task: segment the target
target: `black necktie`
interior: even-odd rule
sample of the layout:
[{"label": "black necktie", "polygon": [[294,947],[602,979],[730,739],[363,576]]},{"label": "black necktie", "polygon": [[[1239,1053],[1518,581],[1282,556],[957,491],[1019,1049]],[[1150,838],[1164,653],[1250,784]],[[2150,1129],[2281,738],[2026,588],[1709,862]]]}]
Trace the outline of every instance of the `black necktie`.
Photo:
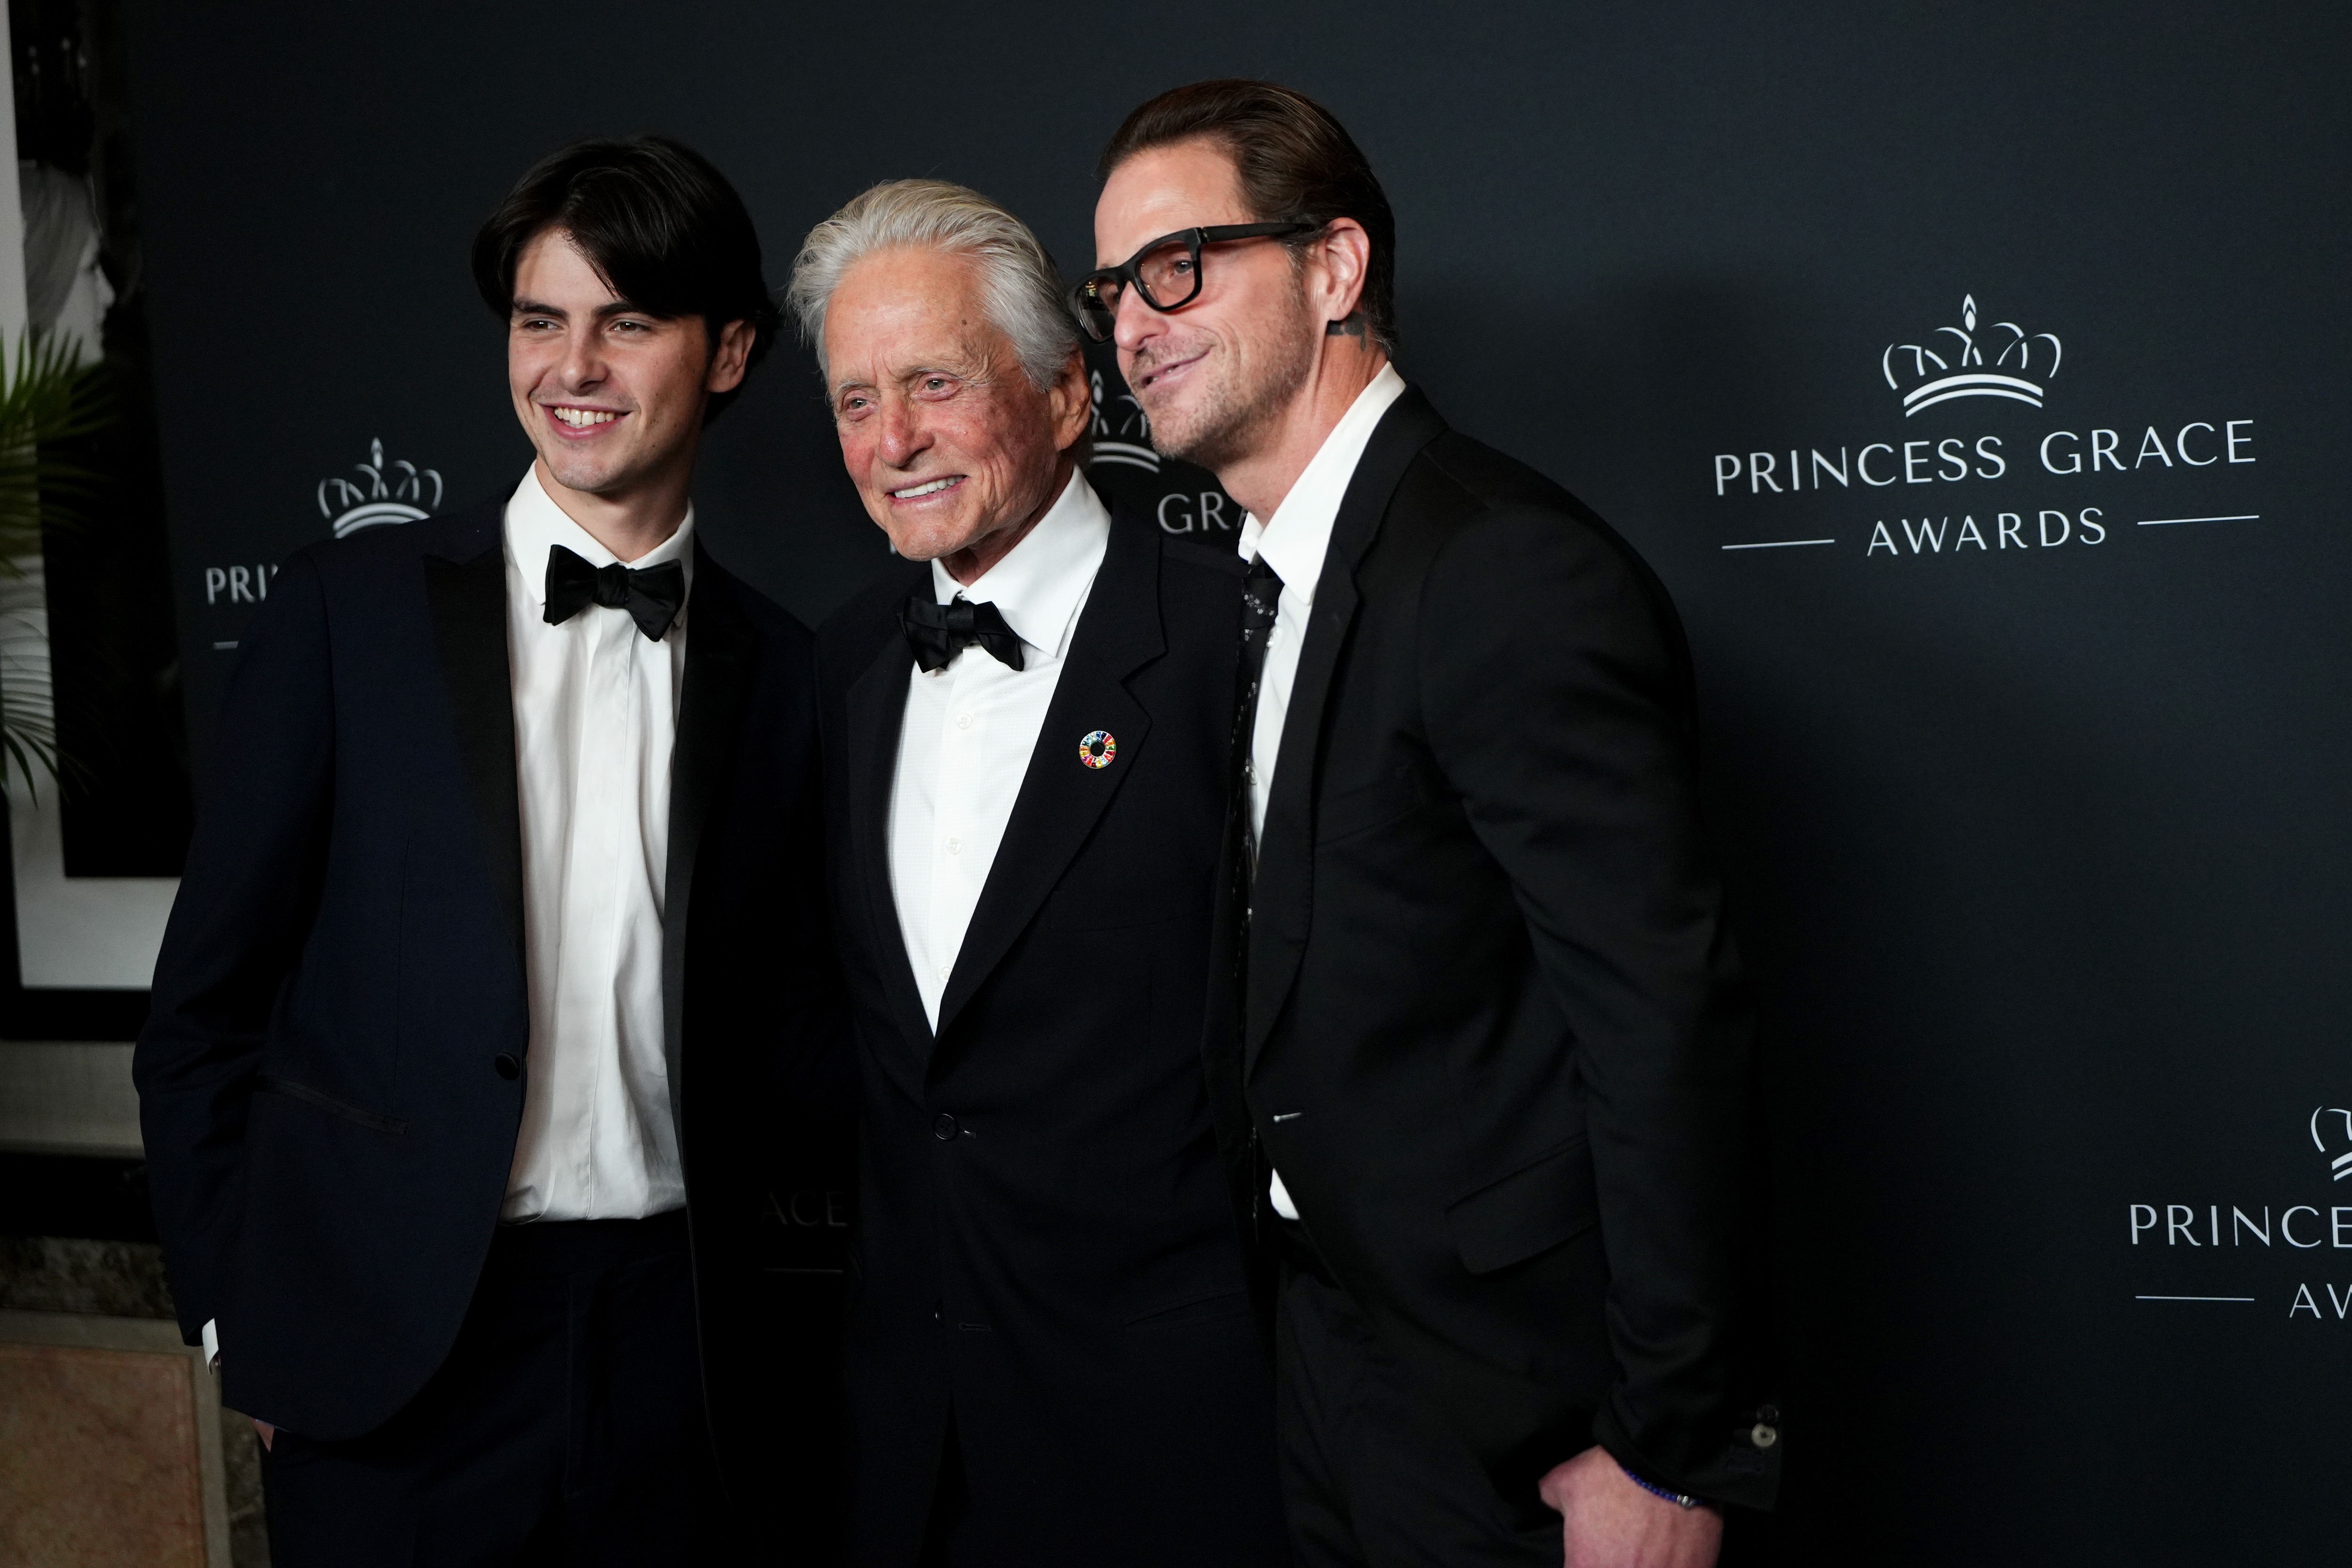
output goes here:
[{"label": "black necktie", "polygon": [[1262,552],[1252,559],[1244,580],[1234,741],[1235,770],[1234,803],[1239,814],[1243,854],[1238,888],[1242,910],[1245,918],[1250,883],[1254,880],[1257,854],[1255,805],[1255,770],[1251,754],[1257,706],[1267,646],[1276,619],[1283,583]]},{"label": "black necktie", "polygon": [[550,548],[546,572],[544,619],[550,625],[561,625],[592,604],[626,610],[647,639],[660,641],[675,620],[686,599],[686,584],[682,565],[675,560],[645,569],[632,569],[616,563],[598,568],[562,545]]},{"label": "black necktie", "polygon": [[899,625],[921,668],[927,673],[945,668],[964,647],[975,644],[1014,671],[1024,668],[1020,638],[1012,630],[993,603],[974,603],[959,595],[948,605],[939,605],[929,594],[919,592],[910,595],[899,611]]},{"label": "black necktie", "polygon": [[[1254,806],[1254,766],[1251,756],[1256,710],[1268,641],[1276,619],[1283,582],[1262,553],[1253,559],[1244,579],[1230,801],[1235,826],[1228,840],[1234,849],[1227,871],[1228,918],[1234,939],[1231,1007],[1236,1051],[1246,1031],[1247,964],[1252,891],[1257,859]],[[1248,1221],[1262,1248],[1272,1234],[1258,1228],[1264,1224],[1270,1170],[1244,1102],[1236,1112],[1246,1129]],[[1238,1076],[1231,1091],[1239,1100]]]}]

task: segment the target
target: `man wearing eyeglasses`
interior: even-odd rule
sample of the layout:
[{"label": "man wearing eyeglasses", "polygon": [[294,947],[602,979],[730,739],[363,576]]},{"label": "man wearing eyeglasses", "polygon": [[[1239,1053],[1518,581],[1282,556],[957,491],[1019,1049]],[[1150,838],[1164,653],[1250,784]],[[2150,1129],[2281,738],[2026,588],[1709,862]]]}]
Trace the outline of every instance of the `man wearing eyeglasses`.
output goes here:
[{"label": "man wearing eyeglasses", "polygon": [[1674,611],[1657,580],[1594,513],[1536,472],[1452,431],[1393,366],[1393,218],[1362,153],[1320,105],[1270,83],[1219,80],[1171,91],[1135,110],[1108,146],[1095,226],[1099,268],[1073,291],[1082,328],[1117,351],[1161,451],[1205,465],[1244,508],[1241,711],[1213,1016],[1230,1019],[1285,1267],[1276,1321],[1281,1464],[1296,1551],[1304,1564],[1507,1563],[1705,1568],[1717,1559],[1727,1505],[1769,1508],[1777,1480],[1780,1412],[1763,1400],[1752,1356],[1753,1025],[1695,810],[1690,664]]}]

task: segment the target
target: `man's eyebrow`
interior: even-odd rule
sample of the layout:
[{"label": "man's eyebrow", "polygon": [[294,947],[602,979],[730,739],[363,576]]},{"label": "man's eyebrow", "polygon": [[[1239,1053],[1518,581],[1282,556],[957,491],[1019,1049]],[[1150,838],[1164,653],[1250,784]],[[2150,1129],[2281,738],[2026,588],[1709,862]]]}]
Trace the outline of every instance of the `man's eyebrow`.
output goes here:
[{"label": "man's eyebrow", "polygon": [[[635,315],[665,321],[674,319],[665,313],[653,310],[625,300],[616,300],[597,307],[593,313],[597,319],[608,319],[620,315]],[[513,303],[511,314],[518,316],[543,316],[568,320],[568,312],[562,308],[517,297]]]}]

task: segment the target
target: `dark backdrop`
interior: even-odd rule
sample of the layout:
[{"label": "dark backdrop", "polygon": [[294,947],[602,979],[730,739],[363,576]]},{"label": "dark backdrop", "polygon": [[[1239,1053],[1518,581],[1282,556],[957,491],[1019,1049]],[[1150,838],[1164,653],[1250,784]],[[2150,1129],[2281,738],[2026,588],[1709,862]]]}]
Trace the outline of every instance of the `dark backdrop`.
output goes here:
[{"label": "dark backdrop", "polygon": [[[871,180],[922,173],[969,182],[1026,215],[1066,265],[1089,257],[1092,156],[1127,109],[1157,89],[1212,74],[1264,73],[1318,94],[1349,124],[1381,172],[1400,217],[1401,366],[1454,423],[1557,476],[1618,524],[1665,577],[1688,620],[1703,689],[1714,815],[1770,1024],[1779,1285],[1789,1352],[1787,1521],[1804,1561],[2194,1563],[2326,1559],[2337,1546],[2352,1323],[2352,1122],[2346,1015],[2346,536],[2347,12],[2312,5],[1710,7],[1419,5],[886,7],[244,4],[137,5],[129,26],[161,412],[192,730],[199,747],[260,571],[368,497],[456,501],[510,486],[528,460],[501,384],[501,340],[462,267],[469,231],[526,163],[574,135],[656,128],[691,140],[732,174],[761,224],[777,284],[803,230]],[[843,478],[805,355],[787,345],[715,431],[698,501],[714,550],[805,619],[821,618],[885,559]],[[1922,381],[2009,374],[1996,395],[1904,402]]]}]

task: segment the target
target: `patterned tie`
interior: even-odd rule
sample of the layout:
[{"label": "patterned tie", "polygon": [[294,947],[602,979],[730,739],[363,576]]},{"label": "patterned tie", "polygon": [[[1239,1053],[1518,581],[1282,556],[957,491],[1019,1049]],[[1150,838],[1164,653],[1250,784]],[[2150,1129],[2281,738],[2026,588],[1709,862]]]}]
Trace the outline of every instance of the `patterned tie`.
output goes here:
[{"label": "patterned tie", "polygon": [[[1226,885],[1230,928],[1234,933],[1232,1023],[1236,1047],[1245,1033],[1249,922],[1257,852],[1254,806],[1253,736],[1266,650],[1278,609],[1283,583],[1262,553],[1252,560],[1244,581],[1230,803],[1238,832]],[[1269,1171],[1259,1135],[1242,1096],[1238,1055],[1231,1065],[1233,1106],[1229,1114],[1244,1131],[1248,1191],[1245,1222],[1254,1242],[1261,1250],[1272,1244],[1274,1233],[1265,1228]]]},{"label": "patterned tie", "polygon": [[1237,704],[1234,742],[1234,803],[1239,816],[1243,853],[1236,869],[1234,894],[1244,955],[1250,887],[1254,882],[1258,850],[1255,807],[1255,768],[1251,755],[1255,719],[1267,647],[1276,622],[1283,583],[1262,552],[1252,560],[1244,581],[1240,657],[1237,676]]}]

